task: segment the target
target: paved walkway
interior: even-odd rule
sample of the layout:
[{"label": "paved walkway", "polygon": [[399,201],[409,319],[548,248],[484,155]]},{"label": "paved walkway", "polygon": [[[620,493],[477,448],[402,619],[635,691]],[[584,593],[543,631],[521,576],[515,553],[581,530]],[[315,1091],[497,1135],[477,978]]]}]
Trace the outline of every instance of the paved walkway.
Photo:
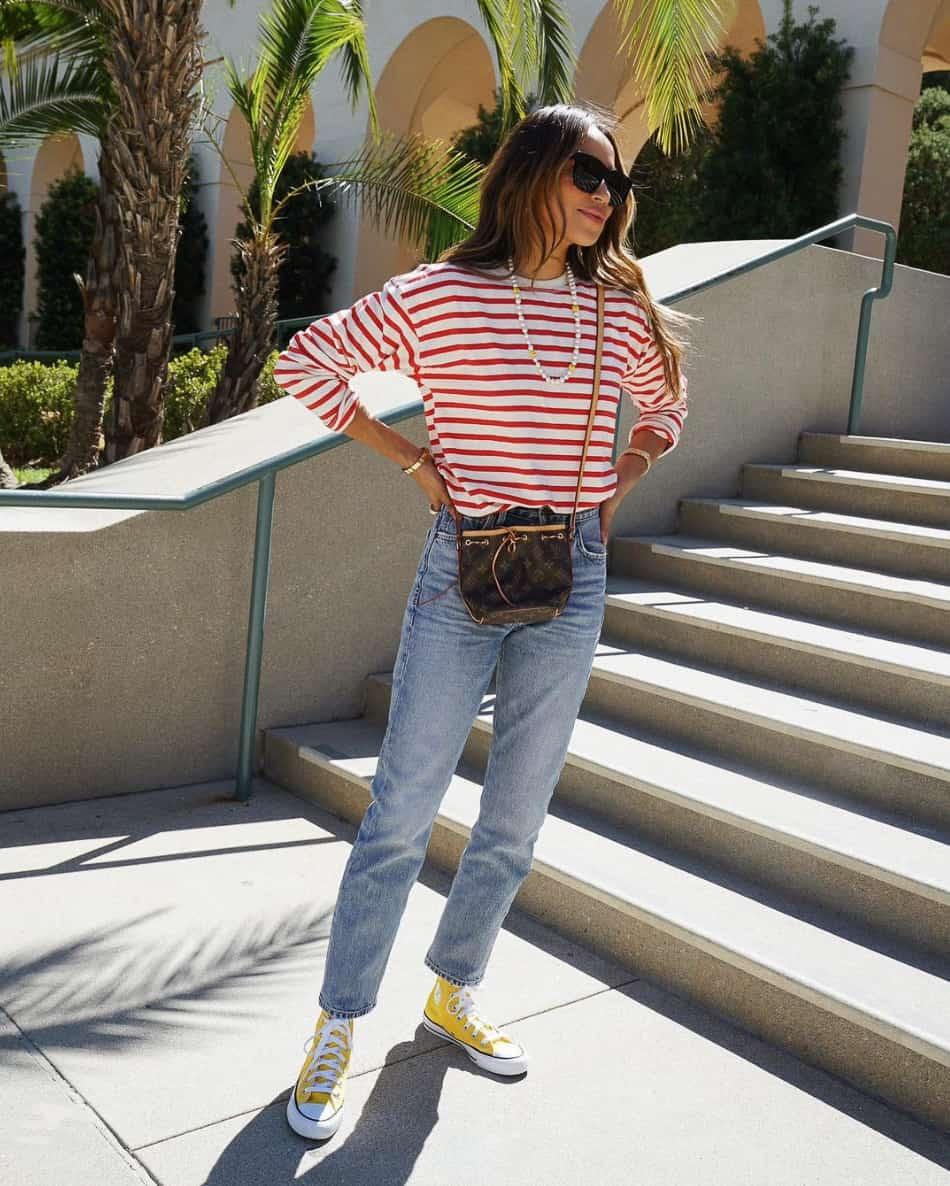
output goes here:
[{"label": "paved walkway", "polygon": [[508,917],[479,995],[488,1015],[518,1034],[533,1061],[527,1075],[511,1081],[480,1071],[460,1051],[428,1034],[419,1018],[432,978],[422,961],[450,881],[428,866],[411,894],[375,1011],[358,1020],[345,1123],[323,1145],[300,1140],[286,1126],[283,1109],[316,1015],[316,997],[335,894],[355,829],[263,780],[249,805],[233,802],[229,783],[205,784],[0,814],[0,1181],[5,1186],[137,1186],[275,1186],[280,1183],[386,1186],[929,1186],[950,1184],[950,1140],[566,940],[515,909]]}]

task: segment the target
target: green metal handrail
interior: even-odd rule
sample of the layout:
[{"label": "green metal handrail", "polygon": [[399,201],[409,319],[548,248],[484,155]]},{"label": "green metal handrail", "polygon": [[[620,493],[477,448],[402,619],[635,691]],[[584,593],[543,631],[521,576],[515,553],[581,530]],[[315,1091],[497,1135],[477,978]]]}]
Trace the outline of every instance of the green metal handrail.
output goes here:
[{"label": "green metal handrail", "polygon": [[[269,457],[225,478],[215,480],[185,496],[128,495],[70,492],[68,483],[54,490],[0,490],[0,505],[80,507],[103,509],[158,510],[188,510],[255,481],[259,482],[235,795],[236,800],[247,801],[252,795],[253,765],[270,559],[276,472],[344,444],[353,439],[340,432]],[[863,293],[849,408],[848,433],[855,433],[861,406],[872,301],[890,293],[896,249],[896,232],[889,223],[852,213],[761,255],[672,294],[664,303],[671,304],[856,225],[882,232],[887,239],[880,286]],[[414,398],[379,417],[381,422],[391,425],[415,417],[423,410],[422,400]],[[301,326],[311,323],[312,318],[293,319]],[[614,463],[616,459],[618,442],[614,440]]]},{"label": "green metal handrail", "polygon": [[[0,365],[20,361],[78,361],[82,353],[80,349],[65,349],[63,350],[12,350],[0,351]],[[237,327],[231,326],[217,329],[177,335],[172,338],[172,350],[186,347],[194,348],[204,341],[229,337],[235,332]],[[283,319],[276,321],[273,340],[277,347],[285,345],[291,332],[310,324],[326,314],[316,314],[303,317]]]}]

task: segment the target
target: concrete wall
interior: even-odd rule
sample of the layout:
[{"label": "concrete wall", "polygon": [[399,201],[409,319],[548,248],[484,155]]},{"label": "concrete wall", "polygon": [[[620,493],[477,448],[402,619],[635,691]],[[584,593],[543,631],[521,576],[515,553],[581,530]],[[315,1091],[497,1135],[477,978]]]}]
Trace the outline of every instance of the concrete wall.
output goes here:
[{"label": "concrete wall", "polygon": [[[0,508],[0,669],[4,692],[0,734],[0,808],[13,808],[232,776],[236,763],[257,489],[251,485],[187,513]],[[691,409],[681,444],[621,506],[614,532],[664,531],[674,526],[677,498],[690,494],[734,495],[742,461],[792,461],[800,429],[844,431],[860,295],[879,280],[880,263],[873,259],[815,246],[680,303],[679,307],[704,318],[693,327],[689,361]],[[279,473],[259,717],[262,728],[360,715],[365,675],[392,668],[404,605],[430,519],[420,487],[390,462],[354,441]],[[892,295],[874,308],[863,431],[887,435],[950,440],[950,380],[945,363],[946,326],[950,320],[950,278],[898,266]],[[319,419],[289,397],[78,480],[77,488],[181,493],[327,433]],[[648,278],[657,297],[699,280],[760,244],[702,244],[676,248],[645,261]],[[363,376],[359,392],[375,412],[407,403],[416,389],[402,376]],[[422,414],[397,425],[417,445],[426,440]],[[630,404],[620,420],[623,434],[633,421]]]}]

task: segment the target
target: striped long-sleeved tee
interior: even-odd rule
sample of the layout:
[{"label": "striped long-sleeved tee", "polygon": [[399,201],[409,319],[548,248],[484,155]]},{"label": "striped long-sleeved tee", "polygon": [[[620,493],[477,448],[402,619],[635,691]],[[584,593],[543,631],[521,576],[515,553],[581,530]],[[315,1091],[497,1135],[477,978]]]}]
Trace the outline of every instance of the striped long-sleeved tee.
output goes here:
[{"label": "striped long-sleeved tee", "polygon": [[[274,379],[334,431],[345,431],[361,403],[349,384],[357,372],[399,370],[415,381],[421,392],[431,454],[459,513],[478,517],[514,505],[551,506],[558,513],[571,512],[591,400],[596,333],[596,286],[579,279],[576,284],[582,325],[581,353],[572,378],[549,385],[538,372],[522,332],[507,271],[477,272],[446,262],[422,265],[390,280],[379,290],[297,332],[276,362]],[[616,409],[625,392],[639,409],[632,431],[648,427],[668,440],[667,452],[677,444],[687,412],[686,376],[678,393],[665,384],[662,360],[642,305],[630,292],[607,288],[600,395],[577,509],[594,505],[614,494],[619,479],[611,461]],[[565,276],[546,281],[520,280],[522,308],[531,342],[547,375],[563,376],[573,352],[575,324]]]}]

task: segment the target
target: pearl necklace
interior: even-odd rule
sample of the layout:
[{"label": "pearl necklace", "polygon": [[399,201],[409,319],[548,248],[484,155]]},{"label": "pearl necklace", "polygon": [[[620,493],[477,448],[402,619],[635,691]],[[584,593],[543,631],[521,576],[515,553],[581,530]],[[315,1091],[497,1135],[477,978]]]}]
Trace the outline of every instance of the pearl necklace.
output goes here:
[{"label": "pearl necklace", "polygon": [[508,265],[517,313],[523,335],[527,344],[529,356],[532,358],[539,373],[546,383],[564,382],[572,376],[579,360],[581,345],[581,318],[574,275],[569,263],[565,260],[565,269],[572,300],[571,308],[575,323],[574,346],[571,360],[562,376],[550,376],[545,372],[538,359],[536,350],[530,340],[522,307],[521,291],[515,276],[513,259],[509,256]]}]

